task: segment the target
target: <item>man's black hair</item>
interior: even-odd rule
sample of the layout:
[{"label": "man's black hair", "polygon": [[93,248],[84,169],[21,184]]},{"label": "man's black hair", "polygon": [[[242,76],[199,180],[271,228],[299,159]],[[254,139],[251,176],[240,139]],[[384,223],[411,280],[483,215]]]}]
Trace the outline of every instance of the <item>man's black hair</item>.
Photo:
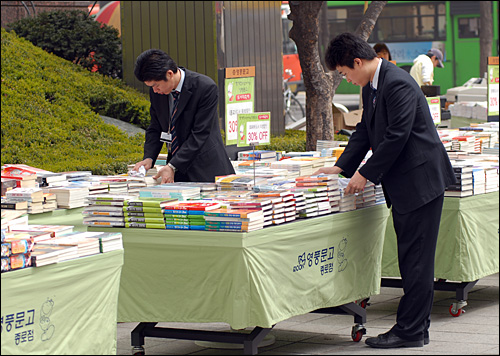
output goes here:
[{"label": "man's black hair", "polygon": [[325,56],[325,63],[330,70],[336,70],[336,66],[345,66],[350,68],[354,68],[354,59],[357,58],[370,60],[377,57],[375,50],[365,41],[359,37],[351,33],[342,33],[334,38],[329,44]]},{"label": "man's black hair", "polygon": [[177,65],[173,59],[169,55],[162,51],[157,49],[149,49],[140,54],[137,58],[135,66],[134,73],[137,79],[142,82],[149,81],[159,81],[166,80],[166,74],[168,70],[172,70],[175,73],[177,73]]}]

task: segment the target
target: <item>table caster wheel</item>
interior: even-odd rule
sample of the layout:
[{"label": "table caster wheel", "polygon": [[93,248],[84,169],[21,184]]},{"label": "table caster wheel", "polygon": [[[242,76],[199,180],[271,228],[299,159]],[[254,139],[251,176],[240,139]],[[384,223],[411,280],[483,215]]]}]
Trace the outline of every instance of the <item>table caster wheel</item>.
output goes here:
[{"label": "table caster wheel", "polygon": [[145,351],[143,347],[141,346],[134,346],[132,349],[132,355],[145,355]]},{"label": "table caster wheel", "polygon": [[467,305],[467,302],[465,301],[460,301],[456,303],[451,304],[449,310],[450,314],[454,317],[458,317],[463,313],[465,313],[465,310],[462,308]]},{"label": "table caster wheel", "polygon": [[362,324],[358,324],[354,326],[353,326],[351,334],[352,340],[355,342],[359,342],[366,333],[366,329],[364,328]]}]

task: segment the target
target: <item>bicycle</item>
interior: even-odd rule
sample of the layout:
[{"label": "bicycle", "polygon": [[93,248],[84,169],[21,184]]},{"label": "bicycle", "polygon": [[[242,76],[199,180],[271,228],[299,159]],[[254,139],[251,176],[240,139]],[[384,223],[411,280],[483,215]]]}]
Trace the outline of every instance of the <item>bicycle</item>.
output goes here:
[{"label": "bicycle", "polygon": [[305,113],[304,108],[288,85],[289,80],[294,78],[290,69],[285,72],[291,76],[283,80],[283,85],[284,89],[283,94],[284,103],[283,110],[283,114],[286,122],[288,117],[292,122],[296,122],[301,119],[305,117]]}]

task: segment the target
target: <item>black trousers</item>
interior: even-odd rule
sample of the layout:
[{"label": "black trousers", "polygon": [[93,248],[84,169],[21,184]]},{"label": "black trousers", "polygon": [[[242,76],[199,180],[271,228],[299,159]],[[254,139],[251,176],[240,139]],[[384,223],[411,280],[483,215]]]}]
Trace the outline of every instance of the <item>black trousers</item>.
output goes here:
[{"label": "black trousers", "polygon": [[404,294],[401,299],[398,307],[396,323],[392,329],[395,335],[411,341],[421,340],[428,335],[428,331],[434,294],[434,275],[435,253],[444,198],[444,194],[418,209],[406,214],[399,214],[393,207],[392,211],[394,226],[397,238],[398,259]]}]

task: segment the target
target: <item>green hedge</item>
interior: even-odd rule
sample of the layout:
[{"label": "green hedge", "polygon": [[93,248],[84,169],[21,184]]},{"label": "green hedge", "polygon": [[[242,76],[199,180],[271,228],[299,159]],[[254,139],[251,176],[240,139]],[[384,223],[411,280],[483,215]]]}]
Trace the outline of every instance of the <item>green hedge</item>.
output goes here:
[{"label": "green hedge", "polygon": [[113,174],[126,172],[126,166],[142,159],[144,135],[140,134],[130,137],[115,126],[105,124],[98,114],[118,118],[146,128],[149,123],[149,100],[145,95],[132,88],[128,87],[120,80],[102,76],[42,50],[29,42],[1,28],[1,93],[2,97],[1,114],[1,164],[21,163],[53,171],[80,170],[91,170],[95,174]]}]

